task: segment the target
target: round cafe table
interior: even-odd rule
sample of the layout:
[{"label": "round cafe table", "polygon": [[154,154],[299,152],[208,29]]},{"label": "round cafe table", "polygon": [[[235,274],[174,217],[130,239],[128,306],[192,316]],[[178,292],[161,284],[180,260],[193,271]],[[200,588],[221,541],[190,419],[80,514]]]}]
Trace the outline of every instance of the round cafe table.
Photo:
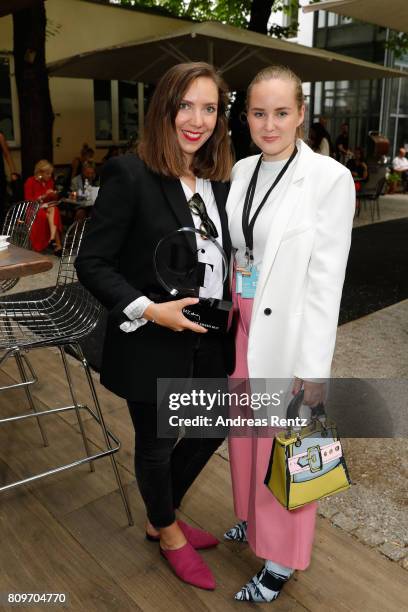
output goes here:
[{"label": "round cafe table", "polygon": [[50,270],[53,266],[53,262],[49,257],[25,248],[18,247],[14,245],[10,245],[7,249],[0,251],[0,281],[9,279],[29,276]]}]

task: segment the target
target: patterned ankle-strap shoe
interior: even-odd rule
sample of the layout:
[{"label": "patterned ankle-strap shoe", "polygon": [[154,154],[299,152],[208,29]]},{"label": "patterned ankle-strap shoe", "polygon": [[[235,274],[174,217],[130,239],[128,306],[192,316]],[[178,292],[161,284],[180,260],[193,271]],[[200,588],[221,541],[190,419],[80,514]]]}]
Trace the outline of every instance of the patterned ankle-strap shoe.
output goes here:
[{"label": "patterned ankle-strap shoe", "polygon": [[247,528],[247,521],[241,521],[224,533],[224,539],[230,541],[245,543],[247,542],[246,534]]}]

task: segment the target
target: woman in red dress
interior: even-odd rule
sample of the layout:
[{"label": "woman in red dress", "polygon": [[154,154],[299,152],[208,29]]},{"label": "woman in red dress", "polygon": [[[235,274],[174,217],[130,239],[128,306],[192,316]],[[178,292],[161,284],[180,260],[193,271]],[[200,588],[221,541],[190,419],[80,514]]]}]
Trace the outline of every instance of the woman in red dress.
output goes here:
[{"label": "woman in red dress", "polygon": [[57,194],[52,176],[53,170],[52,164],[46,160],[40,160],[35,166],[34,175],[26,180],[24,187],[24,196],[26,200],[40,201],[42,203],[31,230],[30,238],[34,251],[42,251],[49,246],[53,247],[54,253],[59,256],[62,252],[61,234],[62,230],[62,224],[60,214],[57,206],[50,206],[49,203],[54,202],[57,198]]}]

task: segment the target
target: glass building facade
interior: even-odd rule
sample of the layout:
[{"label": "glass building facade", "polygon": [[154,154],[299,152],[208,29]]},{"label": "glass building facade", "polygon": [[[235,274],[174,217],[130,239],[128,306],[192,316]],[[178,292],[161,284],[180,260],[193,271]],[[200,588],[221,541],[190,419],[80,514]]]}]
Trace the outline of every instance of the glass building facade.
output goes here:
[{"label": "glass building facade", "polygon": [[[408,149],[408,78],[399,79],[326,81],[313,84],[311,90],[311,120],[316,121],[321,117],[326,117],[326,126],[334,141],[340,132],[340,125],[344,122],[349,124],[350,147],[362,146],[366,151],[370,149],[371,141],[369,137],[369,131],[379,131],[390,139],[390,155],[394,156],[396,150],[406,144]],[[323,11],[319,11],[315,14],[313,46],[368,61],[396,68],[408,68],[408,54],[397,60],[391,51],[386,48],[387,29],[364,23]]]}]

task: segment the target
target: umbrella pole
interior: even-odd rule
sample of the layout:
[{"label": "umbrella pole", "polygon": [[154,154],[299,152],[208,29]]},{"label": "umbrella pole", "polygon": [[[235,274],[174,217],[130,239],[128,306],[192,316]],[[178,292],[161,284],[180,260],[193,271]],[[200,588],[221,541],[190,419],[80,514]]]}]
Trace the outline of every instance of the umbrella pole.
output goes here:
[{"label": "umbrella pole", "polygon": [[213,41],[209,40],[207,44],[208,48],[208,63],[212,65],[214,65],[214,45]]}]

